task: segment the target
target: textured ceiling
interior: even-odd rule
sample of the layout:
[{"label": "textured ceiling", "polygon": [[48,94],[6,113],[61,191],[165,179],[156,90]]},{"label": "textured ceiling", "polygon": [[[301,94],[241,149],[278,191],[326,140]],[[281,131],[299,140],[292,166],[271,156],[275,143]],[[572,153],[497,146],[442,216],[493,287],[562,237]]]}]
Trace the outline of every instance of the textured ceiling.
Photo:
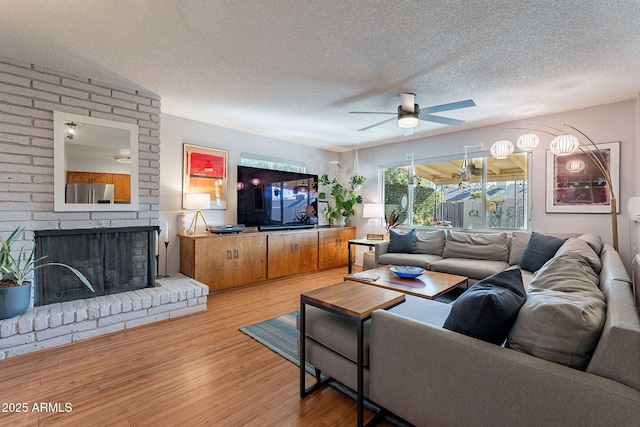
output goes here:
[{"label": "textured ceiling", "polygon": [[265,0],[226,1],[160,0],[58,1],[0,0],[0,55],[122,86],[141,88],[161,96],[163,113],[293,142],[340,151],[351,148],[401,141],[459,129],[421,121],[413,136],[405,137],[394,121],[362,132],[357,131],[389,116],[353,115],[349,111],[396,111],[400,92],[413,92],[421,108],[472,98],[478,106],[439,114],[468,121],[461,128],[467,128],[636,98],[640,90],[640,5],[638,0],[425,1]]}]

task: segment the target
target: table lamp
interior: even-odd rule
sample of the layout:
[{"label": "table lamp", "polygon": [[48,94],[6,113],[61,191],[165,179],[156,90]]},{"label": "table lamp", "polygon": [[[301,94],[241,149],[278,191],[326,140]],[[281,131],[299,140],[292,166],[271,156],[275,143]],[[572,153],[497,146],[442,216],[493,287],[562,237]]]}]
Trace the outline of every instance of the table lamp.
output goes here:
[{"label": "table lamp", "polygon": [[372,240],[383,240],[384,236],[381,234],[373,234],[373,221],[384,217],[383,204],[365,203],[363,209],[363,218],[368,218],[371,228],[371,233],[367,234],[367,239]]},{"label": "table lamp", "polygon": [[207,232],[208,230],[208,226],[205,219],[201,209],[210,209],[210,194],[206,193],[198,194],[200,193],[187,193],[185,197],[185,204],[184,202],[185,209],[195,209],[196,211],[194,214],[191,224],[188,230],[187,229],[187,234],[195,234],[197,227],[197,223],[198,217],[201,217],[205,225]]}]

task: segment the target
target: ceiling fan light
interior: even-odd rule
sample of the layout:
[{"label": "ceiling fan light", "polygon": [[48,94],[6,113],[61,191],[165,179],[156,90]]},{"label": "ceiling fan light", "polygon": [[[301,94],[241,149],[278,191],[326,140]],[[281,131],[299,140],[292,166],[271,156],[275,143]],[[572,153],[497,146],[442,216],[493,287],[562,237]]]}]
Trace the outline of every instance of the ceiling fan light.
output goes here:
[{"label": "ceiling fan light", "polygon": [[566,164],[566,169],[570,172],[575,173],[580,172],[585,169],[585,163],[583,160],[579,159],[570,159]]},{"label": "ceiling fan light", "polygon": [[509,157],[514,151],[514,146],[512,142],[508,140],[503,139],[495,142],[491,147],[490,151],[492,156],[497,159],[504,159]]},{"label": "ceiling fan light", "polygon": [[417,126],[419,122],[419,119],[416,113],[404,113],[403,115],[399,116],[397,122],[398,122],[398,126],[402,128],[412,128]]},{"label": "ceiling fan light", "polygon": [[536,148],[539,143],[539,137],[534,133],[527,133],[522,135],[518,138],[516,143],[519,148],[523,151],[531,151]]},{"label": "ceiling fan light", "polygon": [[550,145],[550,149],[553,154],[557,156],[567,155],[574,153],[578,149],[579,145],[579,141],[575,136],[567,134],[563,134],[558,136],[553,139]]}]

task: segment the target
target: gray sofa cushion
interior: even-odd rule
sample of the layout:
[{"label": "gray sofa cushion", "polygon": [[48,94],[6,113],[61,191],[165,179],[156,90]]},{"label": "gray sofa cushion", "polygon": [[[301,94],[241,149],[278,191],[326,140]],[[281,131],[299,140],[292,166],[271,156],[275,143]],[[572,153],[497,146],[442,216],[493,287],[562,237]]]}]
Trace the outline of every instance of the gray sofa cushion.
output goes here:
[{"label": "gray sofa cushion", "polygon": [[442,257],[445,244],[446,234],[444,230],[437,230],[435,231],[423,231],[417,232],[416,239],[416,246],[419,253],[435,255]]},{"label": "gray sofa cushion", "polygon": [[596,255],[600,256],[603,246],[603,242],[601,236],[596,234],[586,233],[588,234],[583,234],[578,237],[589,245]]},{"label": "gray sofa cushion", "polygon": [[599,279],[586,260],[579,254],[568,253],[561,256],[557,256],[548,262],[533,276],[527,295],[527,300],[521,309],[508,337],[507,346],[513,349],[563,365],[583,370],[587,367],[601,334],[605,319],[605,299],[598,287]]},{"label": "gray sofa cushion", "polygon": [[543,266],[546,262],[552,258],[565,241],[564,239],[557,238],[553,236],[533,232],[530,237],[526,247],[519,262],[519,266],[524,269],[533,272],[535,272]]},{"label": "gray sofa cushion", "polygon": [[432,263],[440,260],[443,258],[437,255],[423,254],[390,253],[386,253],[379,256],[379,264],[404,265],[416,266],[427,269],[431,269]]},{"label": "gray sofa cushion", "polygon": [[526,294],[523,286],[521,269],[508,269],[484,279],[472,286],[459,297],[452,305],[452,309],[443,326],[444,328],[499,345],[505,341],[522,305],[526,299]]},{"label": "gray sofa cushion", "polygon": [[560,256],[567,253],[573,253],[582,255],[587,261],[596,274],[600,274],[602,264],[599,256],[594,251],[590,245],[583,238],[569,238],[557,251],[555,256]]},{"label": "gray sofa cushion", "polygon": [[472,233],[453,231],[449,230],[447,233],[443,254],[443,258],[458,258],[487,260],[508,262],[509,257],[508,238],[506,233]]},{"label": "gray sofa cushion", "polygon": [[388,248],[388,253],[405,253],[414,254],[418,253],[416,246],[416,231],[417,230],[413,229],[405,233],[400,233],[394,230],[390,230],[390,240]]},{"label": "gray sofa cushion", "polygon": [[440,272],[469,277],[471,279],[475,279],[480,280],[499,272],[508,268],[509,264],[505,261],[495,261],[461,258],[445,258],[431,263],[431,270]]},{"label": "gray sofa cushion", "polygon": [[531,233],[529,232],[513,231],[510,241],[509,264],[512,265],[518,265],[522,255],[526,247],[530,237]]}]

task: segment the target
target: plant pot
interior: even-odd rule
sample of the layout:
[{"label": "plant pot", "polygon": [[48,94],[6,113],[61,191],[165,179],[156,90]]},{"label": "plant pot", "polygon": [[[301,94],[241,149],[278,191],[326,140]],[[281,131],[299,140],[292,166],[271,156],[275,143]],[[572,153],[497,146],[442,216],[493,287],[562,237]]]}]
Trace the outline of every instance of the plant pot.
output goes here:
[{"label": "plant pot", "polygon": [[22,314],[29,308],[31,301],[31,282],[27,282],[20,286],[7,288],[0,288],[0,320],[11,318]]}]

